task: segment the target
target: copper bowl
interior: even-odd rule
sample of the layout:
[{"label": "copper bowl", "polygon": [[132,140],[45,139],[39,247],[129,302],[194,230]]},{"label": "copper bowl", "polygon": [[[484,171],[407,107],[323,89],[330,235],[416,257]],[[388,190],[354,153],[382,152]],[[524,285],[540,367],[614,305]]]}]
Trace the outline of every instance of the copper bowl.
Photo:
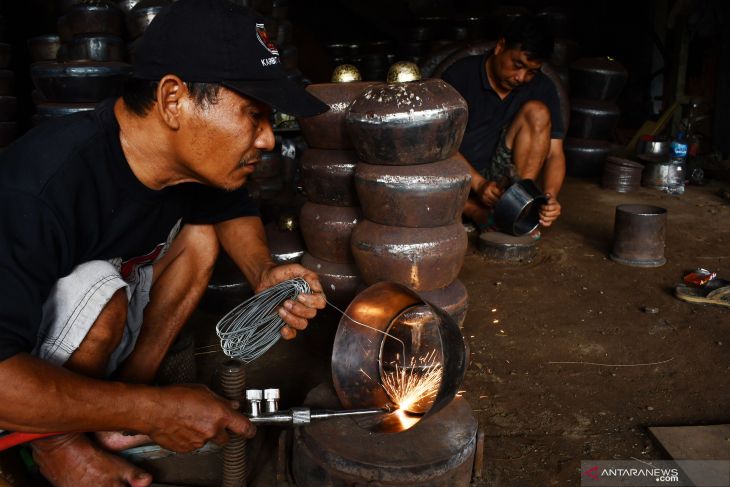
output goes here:
[{"label": "copper bowl", "polygon": [[355,171],[355,184],[362,207],[364,217],[379,224],[407,227],[437,227],[451,224],[459,220],[469,193],[471,177],[468,163],[458,155],[445,160],[431,163],[408,166],[376,165],[364,163],[358,164]]},{"label": "copper bowl", "polygon": [[47,61],[56,61],[58,51],[61,44],[60,37],[54,34],[46,35],[38,36],[28,39],[27,44],[30,57],[32,63]]},{"label": "copper bowl", "polygon": [[304,190],[310,202],[336,206],[358,206],[359,203],[355,187],[354,176],[357,159],[355,152],[350,150],[326,150],[309,148],[304,151],[301,158],[301,179]]},{"label": "copper bowl", "polygon": [[94,103],[109,97],[121,95],[124,82],[132,73],[132,67],[128,64],[111,62],[107,63],[73,62],[66,63],[36,63],[31,66],[31,76],[36,87],[48,101],[67,103]]},{"label": "copper bowl", "polygon": [[[339,324],[333,347],[332,360],[332,378],[338,397],[345,408],[358,408],[396,406],[400,408],[402,413],[414,413],[412,424],[425,417],[435,413],[453,400],[463,380],[467,363],[466,346],[458,326],[449,315],[426,301],[418,294],[404,286],[391,282],[380,282],[369,287],[358,294],[348,307]],[[420,399],[408,405],[398,404],[397,398],[391,397],[383,386],[384,376],[392,371],[394,363],[403,363],[403,370],[410,374],[419,374],[418,365],[430,353],[441,368],[434,396]],[[375,418],[376,423],[389,421],[387,417]]]},{"label": "copper bowl", "polygon": [[426,291],[446,287],[457,278],[463,262],[468,243],[466,232],[460,222],[450,225],[431,228],[411,228],[381,225],[364,219],[352,232],[351,243],[354,257],[366,283],[371,284],[381,281],[392,281],[408,286],[417,291]]},{"label": "copper bowl", "polygon": [[359,207],[330,206],[307,202],[302,207],[299,220],[302,233],[308,252],[318,258],[332,262],[341,263],[352,263],[353,259],[350,243],[352,231],[361,219],[361,211]]},{"label": "copper bowl", "polygon": [[570,65],[571,93],[573,97],[595,100],[602,100],[615,101],[623,89],[628,78],[628,72],[620,63],[613,59],[606,57],[598,57],[594,58],[581,58]]},{"label": "copper bowl", "polygon": [[74,36],[74,38],[68,43],[66,52],[67,60],[72,61],[118,62],[123,61],[125,57],[125,44],[122,38],[113,36],[87,35]]},{"label": "copper bowl", "polygon": [[351,149],[353,146],[345,127],[345,115],[352,101],[361,94],[364,89],[373,85],[373,82],[351,82],[347,83],[331,83],[313,84],[306,87],[307,91],[329,105],[330,109],[326,112],[317,116],[297,119],[307,144],[311,147],[321,149]]},{"label": "copper bowl", "polygon": [[614,103],[609,101],[593,100],[589,100],[577,98],[571,98],[571,116],[570,125],[568,129],[568,136],[586,139],[607,139],[611,138],[615,129],[618,124],[620,115],[619,107]]},{"label": "copper bowl", "polygon": [[360,273],[357,268],[353,263],[336,263],[317,258],[305,251],[300,263],[305,267],[317,273],[318,277],[328,301],[339,307],[343,307],[348,305],[359,289],[363,286],[363,282]]},{"label": "copper bowl", "polygon": [[124,25],[124,14],[116,4],[108,0],[84,0],[71,7],[67,13],[58,19],[58,31],[62,41],[69,42],[74,36],[84,34],[100,34],[121,37],[125,34]]},{"label": "copper bowl", "polygon": [[403,165],[428,163],[449,158],[457,152],[466,127],[468,110],[466,102],[453,87],[438,79],[370,86],[353,101],[346,116],[347,129],[360,159],[371,164]]},{"label": "copper bowl", "polygon": [[171,0],[142,0],[135,4],[127,16],[127,26],[130,39],[133,40],[142,35],[149,25],[159,12],[169,5],[173,3]]},{"label": "copper bowl", "polygon": [[44,102],[36,105],[36,113],[33,117],[32,121],[34,126],[38,125],[56,118],[65,116],[81,112],[94,110],[96,103],[76,103],[68,104]]}]

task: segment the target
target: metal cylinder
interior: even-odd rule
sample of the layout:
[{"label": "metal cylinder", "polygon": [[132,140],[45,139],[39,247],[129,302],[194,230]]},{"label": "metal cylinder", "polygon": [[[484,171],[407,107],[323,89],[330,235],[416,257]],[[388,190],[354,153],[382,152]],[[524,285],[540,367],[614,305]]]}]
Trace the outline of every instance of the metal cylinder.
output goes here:
[{"label": "metal cylinder", "polygon": [[261,415],[262,411],[263,391],[259,389],[247,389],[246,392],[246,403],[247,405],[246,410],[247,414],[251,417],[256,417]]},{"label": "metal cylinder", "polygon": [[278,405],[280,397],[280,390],[275,388],[264,389],[264,413],[273,413],[278,411]]},{"label": "metal cylinder", "polygon": [[645,267],[657,267],[663,265],[666,261],[664,254],[667,210],[663,208],[649,205],[628,204],[616,206],[613,247],[609,258],[619,263],[632,266]]},{"label": "metal cylinder", "polygon": [[611,189],[621,193],[633,191],[640,187],[641,177],[644,166],[640,164],[630,160],[613,156],[608,156],[604,164],[602,179],[602,188]]},{"label": "metal cylinder", "polygon": [[[246,439],[240,435],[229,434],[229,441],[223,448],[223,475],[221,487],[242,487],[246,485],[247,468],[246,455]],[[235,360],[229,360],[224,363],[220,375],[220,381],[223,394],[227,399],[239,401],[242,399],[246,380],[245,367],[242,362]]]}]

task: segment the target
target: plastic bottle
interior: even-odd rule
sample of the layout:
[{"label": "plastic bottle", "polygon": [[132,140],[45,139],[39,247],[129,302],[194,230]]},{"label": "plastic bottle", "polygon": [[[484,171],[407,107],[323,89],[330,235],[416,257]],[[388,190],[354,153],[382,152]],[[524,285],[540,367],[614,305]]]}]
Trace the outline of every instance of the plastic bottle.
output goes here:
[{"label": "plastic bottle", "polygon": [[670,173],[668,179],[666,192],[670,194],[679,195],[683,194],[684,190],[687,152],[688,146],[683,132],[679,132],[676,138],[671,142],[670,149]]}]

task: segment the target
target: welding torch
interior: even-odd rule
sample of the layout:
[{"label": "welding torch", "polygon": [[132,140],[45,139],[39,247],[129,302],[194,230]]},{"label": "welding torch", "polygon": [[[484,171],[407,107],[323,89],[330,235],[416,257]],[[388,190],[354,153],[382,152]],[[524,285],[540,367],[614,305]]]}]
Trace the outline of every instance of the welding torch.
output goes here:
[{"label": "welding torch", "polygon": [[[293,407],[287,410],[278,410],[279,389],[266,389],[265,391],[259,390],[246,390],[247,410],[244,414],[254,425],[288,426],[300,426],[324,420],[346,417],[355,417],[387,413],[391,411],[387,408],[374,408],[341,410],[313,409],[306,407]],[[46,433],[0,432],[0,451],[28,442],[47,437],[65,434],[60,432]]]}]

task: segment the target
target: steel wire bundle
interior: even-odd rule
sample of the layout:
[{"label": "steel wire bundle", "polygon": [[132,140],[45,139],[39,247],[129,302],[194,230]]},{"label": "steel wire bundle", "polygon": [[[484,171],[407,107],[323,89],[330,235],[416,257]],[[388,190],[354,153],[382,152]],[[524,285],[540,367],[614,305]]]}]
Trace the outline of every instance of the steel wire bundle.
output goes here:
[{"label": "steel wire bundle", "polygon": [[296,278],[279,283],[253,296],[234,308],[221,319],[216,326],[216,330],[223,352],[228,356],[249,363],[262,355],[278,341],[281,336],[280,331],[285,323],[276,311],[286,299],[296,300],[299,294],[312,292],[309,285],[303,278]]}]

